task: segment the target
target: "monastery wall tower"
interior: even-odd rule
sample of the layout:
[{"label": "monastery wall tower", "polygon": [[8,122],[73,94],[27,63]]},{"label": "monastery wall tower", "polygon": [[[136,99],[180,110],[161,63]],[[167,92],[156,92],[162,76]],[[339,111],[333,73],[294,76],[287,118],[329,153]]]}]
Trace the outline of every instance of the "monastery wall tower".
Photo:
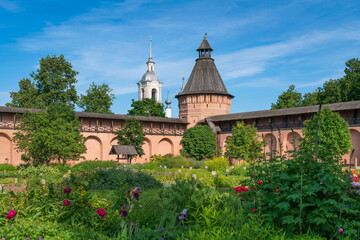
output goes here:
[{"label": "monastery wall tower", "polygon": [[206,38],[206,33],[200,47],[196,50],[199,52],[199,56],[196,60],[196,62],[191,74],[185,86],[180,93],[175,96],[178,100],[179,108],[179,118],[188,122],[189,123],[188,127],[194,126],[198,121],[210,116],[228,114],[230,113],[232,95],[228,93],[228,92],[216,67],[213,58],[211,58],[211,53],[213,50]]}]

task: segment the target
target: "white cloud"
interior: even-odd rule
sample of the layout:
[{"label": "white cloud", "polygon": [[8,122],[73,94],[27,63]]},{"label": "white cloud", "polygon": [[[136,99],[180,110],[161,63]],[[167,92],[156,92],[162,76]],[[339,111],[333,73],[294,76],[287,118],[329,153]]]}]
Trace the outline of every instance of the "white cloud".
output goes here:
[{"label": "white cloud", "polygon": [[6,10],[10,12],[14,12],[15,13],[23,11],[23,9],[17,4],[13,1],[7,0],[0,0],[0,8],[4,8]]}]

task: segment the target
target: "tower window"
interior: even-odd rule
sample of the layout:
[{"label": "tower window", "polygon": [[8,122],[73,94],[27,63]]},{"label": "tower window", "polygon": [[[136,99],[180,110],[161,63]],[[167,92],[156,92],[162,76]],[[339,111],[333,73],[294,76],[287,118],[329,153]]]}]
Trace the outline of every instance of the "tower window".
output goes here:
[{"label": "tower window", "polygon": [[153,98],[156,102],[157,99],[156,98],[156,93],[157,93],[156,89],[152,89],[152,100]]},{"label": "tower window", "polygon": [[141,89],[141,100],[145,99],[144,98],[144,89]]}]

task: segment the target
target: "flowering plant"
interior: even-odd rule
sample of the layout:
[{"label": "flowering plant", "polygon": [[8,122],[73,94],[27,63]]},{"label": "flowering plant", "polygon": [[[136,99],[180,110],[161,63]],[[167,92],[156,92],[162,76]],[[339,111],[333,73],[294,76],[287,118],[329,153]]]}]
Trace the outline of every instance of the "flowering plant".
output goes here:
[{"label": "flowering plant", "polygon": [[64,190],[64,193],[68,195],[71,191],[72,190],[68,187],[67,186]]},{"label": "flowering plant", "polygon": [[6,217],[7,217],[7,221],[11,220],[13,218],[17,215],[17,211],[15,210],[10,210]]}]

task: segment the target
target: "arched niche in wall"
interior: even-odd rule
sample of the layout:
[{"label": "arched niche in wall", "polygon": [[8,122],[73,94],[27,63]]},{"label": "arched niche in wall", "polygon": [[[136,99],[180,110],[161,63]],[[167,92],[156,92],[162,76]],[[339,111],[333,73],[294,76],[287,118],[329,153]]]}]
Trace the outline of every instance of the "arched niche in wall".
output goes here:
[{"label": "arched niche in wall", "polygon": [[265,151],[268,153],[272,152],[272,155],[273,157],[277,155],[277,153],[275,152],[277,149],[277,140],[273,134],[271,133],[269,133],[265,135],[264,138],[266,140],[267,144],[265,148]]},{"label": "arched niche in wall", "polygon": [[85,145],[87,149],[86,154],[85,152],[84,157],[88,160],[103,160],[103,145],[101,139],[95,136],[88,136],[86,140]]},{"label": "arched niche in wall", "polygon": [[352,143],[353,145],[354,152],[351,163],[354,164],[355,162],[355,157],[358,161],[358,166],[360,166],[360,132],[356,130],[352,129],[350,131]]},{"label": "arched niche in wall", "polygon": [[290,151],[297,150],[295,151],[299,150],[299,146],[301,137],[299,133],[295,132],[291,132],[287,135],[286,150],[286,151]]},{"label": "arched niche in wall", "polygon": [[11,139],[7,134],[3,133],[0,132],[0,164],[5,164],[3,163],[11,164],[12,162],[12,143]]},{"label": "arched niche in wall", "polygon": [[151,155],[152,157],[152,146],[151,141],[147,138],[145,136],[143,146],[142,146],[144,153],[145,154],[141,157],[146,160],[145,161],[145,162],[149,162],[150,160]]},{"label": "arched niche in wall", "polygon": [[158,155],[162,155],[163,156],[167,154],[174,154],[174,145],[172,141],[168,138],[164,138],[159,141],[157,151],[158,149],[157,153]]}]

